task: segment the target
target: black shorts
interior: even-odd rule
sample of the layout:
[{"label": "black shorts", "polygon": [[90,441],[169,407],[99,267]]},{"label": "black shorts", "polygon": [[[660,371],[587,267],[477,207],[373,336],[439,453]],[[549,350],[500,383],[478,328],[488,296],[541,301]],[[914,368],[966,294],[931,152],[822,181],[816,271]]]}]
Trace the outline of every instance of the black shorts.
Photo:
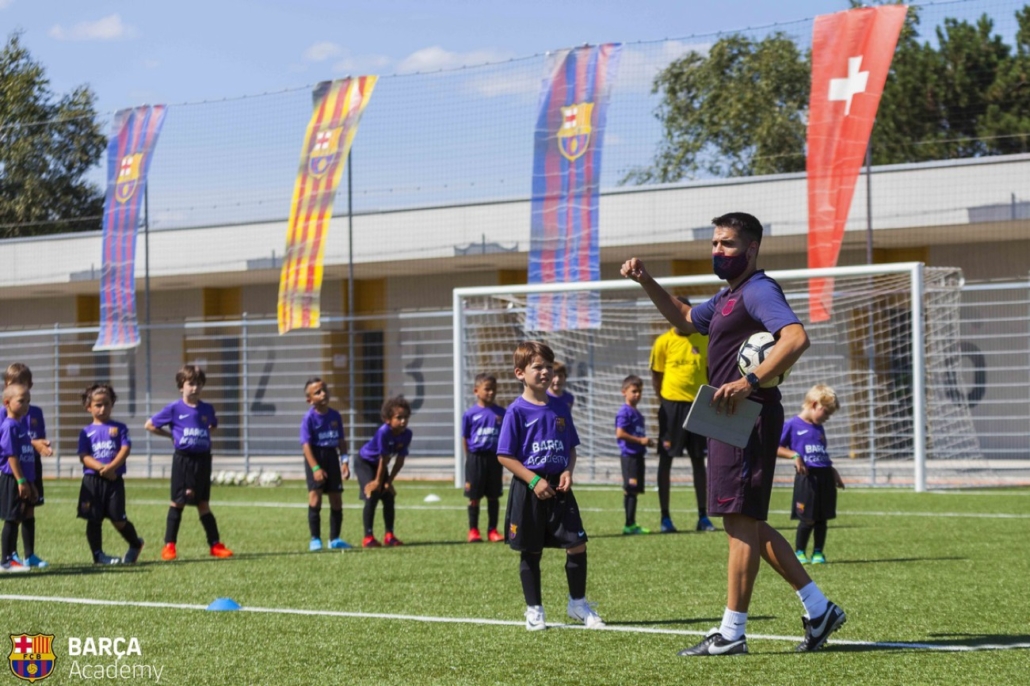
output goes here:
[{"label": "black shorts", "polygon": [[85,474],[81,483],[77,512],[77,517],[91,521],[97,522],[107,518],[114,522],[127,521],[124,480],[120,476],[112,482],[96,474]]},{"label": "black shorts", "polygon": [[[681,457],[685,450],[692,459],[702,458],[706,450],[706,439],[702,436],[686,431],[683,427],[692,406],[692,402],[674,401],[661,399],[658,413],[659,425],[659,450],[672,457]],[[667,442],[669,447],[664,447]]]},{"label": "black shorts", "polygon": [[[365,501],[369,500],[365,493],[365,487],[369,482],[374,481],[377,473],[378,466],[378,462],[372,463],[358,456],[352,462],[353,470],[358,480],[359,486],[359,500]],[[380,491],[380,498],[391,498],[391,494]]]},{"label": "black shorts", "polygon": [[742,514],[764,522],[767,518],[776,460],[777,449],[784,418],[782,405],[776,402],[764,404],[746,447],[741,449],[713,439],[708,440],[708,467],[707,471],[708,493],[708,513],[712,515]]},{"label": "black shorts", "polygon": [[327,477],[321,482],[316,481],[312,469],[304,459],[304,465],[308,491],[322,490],[326,493],[339,493],[343,491],[343,484],[338,449],[334,447],[324,447],[310,446],[318,464]]},{"label": "black shorts", "polygon": [[[577,502],[572,491],[557,494],[548,500],[541,500],[530,490],[525,482],[516,478],[511,481],[505,519],[505,529],[508,533],[508,545],[514,550],[529,552],[540,552],[544,547],[566,549],[575,547],[586,542],[588,538],[583,526]],[[559,484],[559,474],[545,476],[553,489]]]},{"label": "black shorts", "polygon": [[24,516],[24,510],[28,503],[21,498],[18,491],[17,479],[12,475],[4,473],[0,473],[0,521],[21,522]]},{"label": "black shorts", "polygon": [[44,491],[43,480],[42,459],[40,454],[36,451],[35,456],[35,462],[36,478],[34,482],[38,496],[34,504],[34,507],[39,507],[44,505]]},{"label": "black shorts", "polygon": [[212,459],[210,453],[188,453],[176,450],[173,457],[171,485],[171,501],[179,505],[196,505],[201,502],[206,502],[210,500]]},{"label": "black shorts", "polygon": [[621,456],[621,464],[623,480],[623,488],[626,493],[643,493],[645,490],[645,459],[643,455],[638,456]]},{"label": "black shorts", "polygon": [[498,499],[503,491],[503,469],[495,452],[479,451],[468,452],[465,468],[465,484],[464,497],[471,500],[478,500],[484,496],[490,499]]},{"label": "black shorts", "polygon": [[837,491],[832,467],[809,467],[806,475],[796,474],[794,485],[791,519],[813,522],[827,521],[836,518],[836,511]]}]

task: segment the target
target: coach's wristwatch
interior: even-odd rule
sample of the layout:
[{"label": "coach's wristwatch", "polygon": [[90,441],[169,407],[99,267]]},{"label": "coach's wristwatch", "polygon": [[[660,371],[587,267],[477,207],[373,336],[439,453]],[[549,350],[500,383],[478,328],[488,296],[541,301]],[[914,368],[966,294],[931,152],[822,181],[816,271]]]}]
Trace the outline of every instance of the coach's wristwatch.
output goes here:
[{"label": "coach's wristwatch", "polygon": [[752,391],[758,390],[760,386],[760,380],[754,372],[746,374],[746,380],[750,386]]}]

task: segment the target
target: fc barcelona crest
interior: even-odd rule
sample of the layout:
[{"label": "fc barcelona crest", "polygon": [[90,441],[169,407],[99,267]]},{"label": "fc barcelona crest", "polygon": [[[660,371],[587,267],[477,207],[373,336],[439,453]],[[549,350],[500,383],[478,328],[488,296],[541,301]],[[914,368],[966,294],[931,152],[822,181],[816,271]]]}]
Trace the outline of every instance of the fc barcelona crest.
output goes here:
[{"label": "fc barcelona crest", "polygon": [[140,169],[143,157],[142,153],[135,153],[123,157],[120,164],[118,175],[115,182],[115,197],[116,201],[123,204],[129,201],[135,193],[139,182],[140,174]]},{"label": "fc barcelona crest", "polygon": [[307,169],[310,174],[316,177],[320,177],[326,175],[338,160],[341,146],[340,140],[345,128],[341,126],[319,130],[315,135],[314,141],[310,150]]},{"label": "fc barcelona crest", "polygon": [[570,161],[574,161],[583,155],[589,146],[592,129],[591,122],[594,103],[587,102],[561,107],[562,123],[558,131],[558,146],[562,155]]},{"label": "fc barcelona crest", "polygon": [[566,424],[564,418],[558,417],[556,420],[556,430],[559,432],[564,432]]},{"label": "fc barcelona crest", "polygon": [[35,635],[21,634],[10,635],[12,642],[12,650],[9,656],[9,662],[13,674],[20,679],[32,682],[46,678],[53,673],[56,657],[53,652],[52,645],[55,636],[40,634]]}]

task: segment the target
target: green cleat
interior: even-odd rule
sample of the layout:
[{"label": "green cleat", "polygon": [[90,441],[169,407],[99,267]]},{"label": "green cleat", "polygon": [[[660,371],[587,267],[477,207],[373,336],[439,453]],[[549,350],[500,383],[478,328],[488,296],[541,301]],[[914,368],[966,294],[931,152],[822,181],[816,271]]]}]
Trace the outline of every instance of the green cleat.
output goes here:
[{"label": "green cleat", "polygon": [[813,555],[811,560],[812,564],[826,564],[827,561],[822,551],[814,551]]},{"label": "green cleat", "polygon": [[797,560],[803,565],[808,564],[809,561],[804,550],[797,550],[796,553]]},{"label": "green cleat", "polygon": [[622,533],[625,535],[642,535],[649,534],[650,530],[642,527],[636,524],[630,526],[624,527]]}]

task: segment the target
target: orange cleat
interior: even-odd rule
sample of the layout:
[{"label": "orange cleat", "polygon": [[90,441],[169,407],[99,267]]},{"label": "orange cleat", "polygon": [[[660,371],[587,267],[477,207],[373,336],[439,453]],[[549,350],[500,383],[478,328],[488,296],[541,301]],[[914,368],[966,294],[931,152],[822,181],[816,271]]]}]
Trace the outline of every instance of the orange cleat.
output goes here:
[{"label": "orange cleat", "polygon": [[364,537],[362,544],[362,548],[377,548],[382,546],[379,541],[375,539],[374,535],[369,535]]},{"label": "orange cleat", "polygon": [[391,532],[387,532],[384,538],[383,545],[391,547],[396,547],[404,544]]},{"label": "orange cleat", "polygon": [[176,547],[176,543],[172,542],[167,542],[163,548],[161,554],[161,559],[165,561],[172,561],[176,559],[177,555]]},{"label": "orange cleat", "polygon": [[491,542],[500,542],[504,540],[504,536],[499,533],[496,529],[490,529],[488,532],[488,540]]},{"label": "orange cleat", "polygon": [[210,552],[211,556],[219,558],[228,558],[233,556],[233,552],[226,547],[223,543],[219,542],[210,547]]},{"label": "orange cleat", "polygon": [[478,528],[471,528],[468,533],[467,541],[470,543],[479,543],[483,542],[480,532]]}]

